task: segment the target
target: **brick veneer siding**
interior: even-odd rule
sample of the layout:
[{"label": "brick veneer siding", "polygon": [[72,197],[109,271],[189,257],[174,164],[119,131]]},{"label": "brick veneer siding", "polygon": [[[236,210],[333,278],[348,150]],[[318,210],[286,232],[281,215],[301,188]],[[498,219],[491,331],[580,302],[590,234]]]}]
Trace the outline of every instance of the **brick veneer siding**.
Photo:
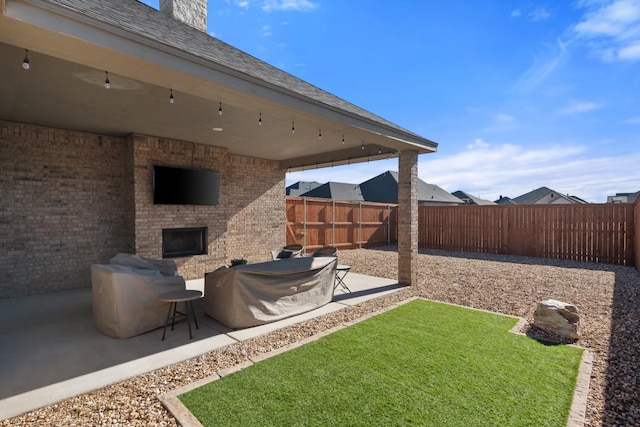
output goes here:
[{"label": "brick veneer siding", "polygon": [[11,297],[90,286],[90,264],[110,259],[117,251],[133,251],[133,188],[132,149],[124,139],[9,122],[0,121],[0,191],[2,198],[0,205],[0,221],[2,225],[0,240],[0,297]]},{"label": "brick veneer siding", "polygon": [[[276,162],[227,154],[226,149],[133,134],[130,138],[134,149],[135,187],[135,218],[136,252],[143,256],[158,258],[162,257],[162,228],[208,227],[208,255],[195,256],[175,259],[178,264],[180,273],[187,279],[202,278],[206,272],[228,263],[232,258],[245,258],[252,262],[271,260],[270,251],[285,244],[285,220],[284,171],[280,170]],[[188,206],[154,205],[152,201],[152,165],[163,165],[215,170],[219,172],[219,203],[215,206]]]},{"label": "brick veneer siding", "polygon": [[[139,135],[121,138],[0,121],[0,222],[4,230],[0,235],[0,298],[29,295],[61,290],[90,287],[90,264],[106,262],[118,252],[136,252],[144,256],[161,258],[161,228],[208,226],[208,255],[176,258],[180,272],[186,279],[202,278],[205,272],[229,262],[231,258],[243,257],[255,262],[270,259],[269,251],[285,243],[285,224],[284,172],[274,162],[231,155],[224,149]],[[175,206],[153,205],[151,183],[153,164],[218,170],[220,179],[219,206]]]},{"label": "brick veneer siding", "polygon": [[417,202],[418,156],[417,152],[413,151],[402,151],[399,158],[398,191],[398,278],[399,284],[409,285],[413,285],[417,284],[418,227],[418,206]]}]

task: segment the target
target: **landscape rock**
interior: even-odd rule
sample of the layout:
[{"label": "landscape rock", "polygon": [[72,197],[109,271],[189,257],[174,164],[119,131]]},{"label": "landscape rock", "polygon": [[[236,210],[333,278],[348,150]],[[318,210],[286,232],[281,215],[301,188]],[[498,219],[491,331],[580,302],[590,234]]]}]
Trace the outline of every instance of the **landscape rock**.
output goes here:
[{"label": "landscape rock", "polygon": [[580,318],[577,308],[573,305],[559,301],[550,299],[538,303],[537,307],[534,313],[534,326],[542,330],[564,339],[575,340],[580,340]]}]

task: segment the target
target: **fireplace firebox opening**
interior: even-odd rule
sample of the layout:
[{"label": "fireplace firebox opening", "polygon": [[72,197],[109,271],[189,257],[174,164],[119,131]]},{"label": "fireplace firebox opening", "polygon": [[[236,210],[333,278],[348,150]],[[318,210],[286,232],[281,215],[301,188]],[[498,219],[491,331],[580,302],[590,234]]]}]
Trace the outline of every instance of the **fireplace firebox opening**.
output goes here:
[{"label": "fireplace firebox opening", "polygon": [[207,227],[196,227],[192,228],[162,229],[162,254],[163,258],[171,258],[198,255],[204,255],[208,253],[207,248]]}]

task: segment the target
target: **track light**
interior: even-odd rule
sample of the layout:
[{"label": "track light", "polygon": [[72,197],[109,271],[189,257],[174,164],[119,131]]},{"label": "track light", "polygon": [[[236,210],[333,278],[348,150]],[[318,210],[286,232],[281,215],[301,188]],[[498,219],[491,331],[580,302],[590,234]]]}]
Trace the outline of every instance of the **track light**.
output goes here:
[{"label": "track light", "polygon": [[364,150],[365,149],[364,140],[362,143],[361,149]]},{"label": "track light", "polygon": [[342,135],[342,143],[344,146],[345,140],[344,135]]},{"label": "track light", "polygon": [[218,114],[220,117],[223,113],[222,107],[222,103],[220,101],[219,106]]},{"label": "track light", "polygon": [[25,56],[23,60],[22,66],[24,70],[28,70],[30,67],[30,65],[28,57],[28,51],[29,50],[25,49]]},{"label": "track light", "polygon": [[294,133],[295,133],[295,125],[294,121],[292,121],[292,125],[291,132]]},{"label": "track light", "polygon": [[322,136],[321,129],[319,129],[318,139],[321,140],[322,138]]},{"label": "track light", "polygon": [[172,89],[170,89],[170,92],[169,103],[172,104],[175,102],[174,97],[172,91]]},{"label": "track light", "polygon": [[262,126],[262,116],[260,111],[259,115],[259,119],[258,122],[259,126]]},{"label": "track light", "polygon": [[107,71],[105,71],[106,77],[104,84],[105,89],[109,89],[111,87]]}]

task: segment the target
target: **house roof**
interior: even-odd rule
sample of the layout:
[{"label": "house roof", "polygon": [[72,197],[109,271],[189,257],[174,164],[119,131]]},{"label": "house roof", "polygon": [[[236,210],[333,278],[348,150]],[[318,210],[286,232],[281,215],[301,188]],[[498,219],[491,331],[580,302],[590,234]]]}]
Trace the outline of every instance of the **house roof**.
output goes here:
[{"label": "house roof", "polygon": [[640,191],[639,191],[634,193],[634,192],[629,193],[627,192],[619,192],[614,195],[616,196],[607,196],[607,203],[634,203],[640,195]]},{"label": "house roof", "polygon": [[496,204],[501,205],[515,205],[514,201],[510,198],[506,196],[503,196],[501,195],[498,200],[495,201]]},{"label": "house roof", "polygon": [[543,186],[532,191],[512,199],[513,203],[518,204],[535,204],[543,198],[551,193],[565,199],[570,203],[579,204],[583,204],[587,202],[575,196],[571,196],[562,194],[556,191]]},{"label": "house roof", "polygon": [[581,198],[574,195],[571,195],[567,194],[567,197],[573,201],[577,204],[587,204],[590,203]]},{"label": "house roof", "polygon": [[541,187],[519,196],[512,199],[515,204],[533,204],[539,200],[543,197],[554,191],[546,187]]},{"label": "house roof", "polygon": [[[399,150],[411,149],[423,153],[436,151],[437,144],[312,85],[135,0],[0,0],[4,5],[0,18],[0,56],[7,59],[0,64],[4,84],[0,84],[0,96],[5,101],[0,108],[0,119],[113,135],[139,133],[228,148],[230,153],[280,161],[282,169],[299,170],[307,166],[338,165],[395,156]],[[19,66],[25,53],[28,48],[32,68],[26,72]],[[104,90],[105,70],[110,74],[111,90]],[[176,103],[168,104],[170,88]],[[225,113],[221,116],[216,115],[220,105]],[[263,125],[258,126],[260,115]],[[320,130],[323,140],[318,141]]]},{"label": "house roof", "polygon": [[321,185],[321,183],[313,181],[313,182],[299,181],[286,187],[286,195],[291,196],[299,196]]},{"label": "house roof", "polygon": [[467,204],[484,205],[494,205],[497,203],[484,199],[480,198],[460,190],[451,193],[456,197],[462,200]]},{"label": "house roof", "polygon": [[358,201],[365,201],[359,185],[357,184],[334,182],[328,182],[318,186],[305,193],[300,195],[304,197],[312,197],[325,198],[337,200]]},{"label": "house roof", "polygon": [[[387,171],[360,184],[364,199],[368,201],[387,203],[397,203],[398,199],[398,173],[394,171]],[[457,204],[464,204],[464,202],[436,185],[428,183],[418,178],[418,201],[423,202]]]}]

